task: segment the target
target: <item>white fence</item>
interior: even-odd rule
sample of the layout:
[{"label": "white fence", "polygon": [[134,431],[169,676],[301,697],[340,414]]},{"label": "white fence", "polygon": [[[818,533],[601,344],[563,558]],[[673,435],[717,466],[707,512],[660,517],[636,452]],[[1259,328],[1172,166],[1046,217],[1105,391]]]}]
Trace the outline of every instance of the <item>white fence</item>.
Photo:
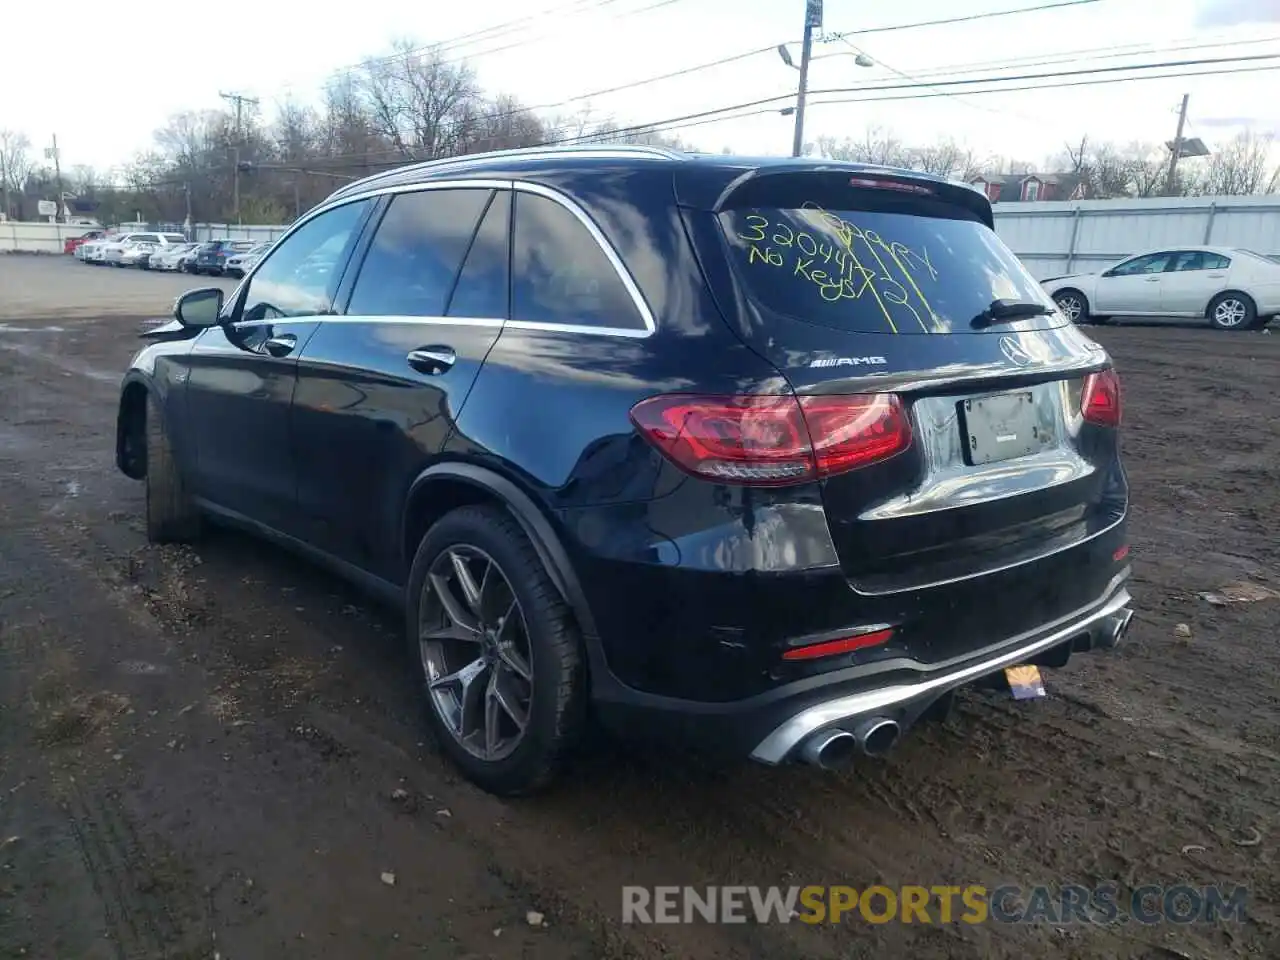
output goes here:
[{"label": "white fence", "polygon": [[66,240],[84,235],[92,229],[83,225],[51,224],[46,221],[37,222],[0,221],[0,253],[21,252],[61,254]]},{"label": "white fence", "polygon": [[202,223],[194,225],[192,239],[196,241],[204,241],[216,239],[247,240],[258,242],[274,240],[288,230],[289,226],[275,225],[235,225]]},{"label": "white fence", "polygon": [[[1,221],[0,226],[0,254],[12,252],[62,254],[66,239],[79,237],[95,229],[84,225],[51,224],[46,221],[33,222]],[[282,235],[289,227],[278,225],[236,225],[203,223],[192,225],[191,240],[232,239],[259,241],[273,240]],[[140,232],[141,228],[132,228]]]},{"label": "white fence", "polygon": [[994,207],[997,232],[1037,279],[1097,270],[1134,253],[1166,247],[1209,244],[1246,248],[1265,255],[1280,255],[1280,197],[1246,197],[1125,199],[1065,202],[997,203]]}]

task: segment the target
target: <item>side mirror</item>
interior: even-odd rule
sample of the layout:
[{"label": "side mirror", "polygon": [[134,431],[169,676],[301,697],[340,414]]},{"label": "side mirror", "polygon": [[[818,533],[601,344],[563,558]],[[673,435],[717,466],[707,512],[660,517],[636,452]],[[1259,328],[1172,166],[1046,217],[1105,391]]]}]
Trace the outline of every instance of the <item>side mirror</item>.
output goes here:
[{"label": "side mirror", "polygon": [[224,300],[224,294],[221,288],[202,288],[186,292],[178,298],[174,307],[174,317],[183,327],[202,328],[212,327],[218,324]]}]

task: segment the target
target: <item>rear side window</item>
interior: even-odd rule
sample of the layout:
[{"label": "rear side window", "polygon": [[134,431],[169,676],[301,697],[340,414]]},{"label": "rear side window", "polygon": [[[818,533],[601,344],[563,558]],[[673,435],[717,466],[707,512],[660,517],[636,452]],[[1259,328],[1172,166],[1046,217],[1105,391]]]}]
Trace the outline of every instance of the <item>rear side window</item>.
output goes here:
[{"label": "rear side window", "polygon": [[448,316],[493,319],[507,319],[509,303],[510,227],[511,193],[504,190],[496,193],[473,240],[448,307]]},{"label": "rear side window", "polygon": [[511,312],[512,320],[594,328],[645,329],[645,324],[635,302],[613,264],[591,232],[570,210],[556,201],[537,194],[521,192],[515,197]]},{"label": "rear side window", "polygon": [[442,317],[450,293],[481,216],[493,192],[488,189],[446,189],[394,195],[363,261],[347,310],[349,315]]},{"label": "rear side window", "polygon": [[[892,209],[831,208],[805,201],[796,207],[746,207],[727,210],[718,215],[736,272],[748,296],[765,311],[844,331],[895,334],[1001,333],[1011,328],[1006,324],[974,327],[972,321],[999,299],[1049,304],[1041,287],[990,229],[958,208],[945,208],[946,215],[924,215]],[[1064,321],[1058,316],[1045,316],[1017,322],[1016,327],[1057,325]]]}]

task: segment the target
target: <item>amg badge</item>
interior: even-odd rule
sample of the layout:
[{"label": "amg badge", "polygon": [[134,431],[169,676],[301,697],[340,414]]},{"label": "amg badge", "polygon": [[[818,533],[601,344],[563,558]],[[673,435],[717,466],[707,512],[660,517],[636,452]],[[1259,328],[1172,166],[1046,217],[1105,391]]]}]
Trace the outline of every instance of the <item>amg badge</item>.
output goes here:
[{"label": "amg badge", "polygon": [[812,368],[848,366],[881,365],[888,363],[883,356],[861,356],[859,357],[825,357],[814,360],[808,365]]}]

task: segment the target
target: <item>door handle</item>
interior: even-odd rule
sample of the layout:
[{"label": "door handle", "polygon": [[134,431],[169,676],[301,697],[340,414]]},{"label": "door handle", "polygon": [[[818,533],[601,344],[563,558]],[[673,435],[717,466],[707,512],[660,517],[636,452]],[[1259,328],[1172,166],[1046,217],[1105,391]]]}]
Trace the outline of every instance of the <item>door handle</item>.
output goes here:
[{"label": "door handle", "polygon": [[434,375],[441,374],[448,371],[456,362],[456,353],[452,348],[445,346],[430,346],[412,350],[407,354],[406,359],[409,365],[416,370],[425,374]]},{"label": "door handle", "polygon": [[1159,282],[1160,277],[1148,277],[1144,278],[1146,282]]},{"label": "door handle", "polygon": [[266,352],[274,357],[285,357],[293,351],[297,343],[296,335],[287,333],[274,336],[265,341],[263,347]]},{"label": "door handle", "polygon": [[1225,273],[1217,272],[1211,272],[1207,274],[1208,277],[1218,279],[1225,277],[1226,275]]}]

